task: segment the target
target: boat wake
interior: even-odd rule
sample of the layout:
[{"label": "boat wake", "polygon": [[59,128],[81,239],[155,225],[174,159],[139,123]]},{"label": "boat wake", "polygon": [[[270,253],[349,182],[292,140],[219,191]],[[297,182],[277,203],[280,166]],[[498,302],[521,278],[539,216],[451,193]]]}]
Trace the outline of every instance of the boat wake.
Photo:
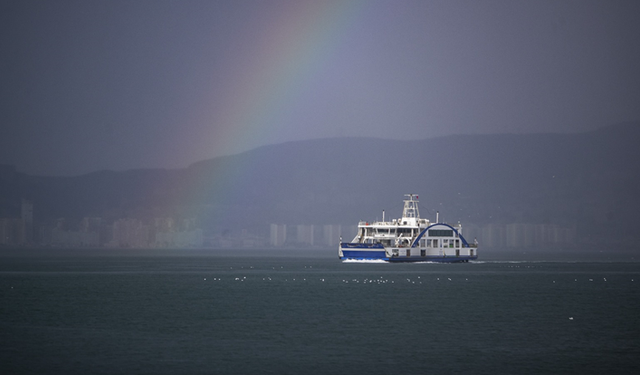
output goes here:
[{"label": "boat wake", "polygon": [[469,262],[469,263],[482,264],[515,264],[536,263],[544,263],[544,261],[529,261],[531,260],[524,261],[504,260],[500,260],[482,261],[474,260]]},{"label": "boat wake", "polygon": [[346,259],[342,261],[344,262],[342,263],[378,263],[376,264],[384,263],[388,263],[390,262],[380,259]]}]

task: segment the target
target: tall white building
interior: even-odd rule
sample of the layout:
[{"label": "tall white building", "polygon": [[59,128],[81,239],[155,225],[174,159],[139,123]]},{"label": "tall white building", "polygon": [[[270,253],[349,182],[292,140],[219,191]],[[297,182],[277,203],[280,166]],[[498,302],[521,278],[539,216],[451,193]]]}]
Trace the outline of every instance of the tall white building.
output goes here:
[{"label": "tall white building", "polygon": [[33,203],[23,198],[21,209],[21,218],[23,222],[24,227],[23,234],[24,238],[22,239],[24,243],[29,243],[33,242]]},{"label": "tall white building", "polygon": [[271,246],[277,247],[281,246],[285,243],[287,236],[287,228],[286,224],[270,224],[270,242]]}]

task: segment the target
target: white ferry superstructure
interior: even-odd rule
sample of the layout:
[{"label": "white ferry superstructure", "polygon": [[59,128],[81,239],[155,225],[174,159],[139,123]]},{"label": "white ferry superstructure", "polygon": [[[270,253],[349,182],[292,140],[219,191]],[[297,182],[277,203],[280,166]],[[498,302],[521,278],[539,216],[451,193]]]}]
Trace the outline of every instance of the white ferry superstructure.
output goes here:
[{"label": "white ferry superstructure", "polygon": [[384,210],[382,221],[370,222],[361,221],[358,225],[358,230],[356,236],[351,242],[345,243],[340,239],[338,254],[341,260],[382,260],[392,262],[466,262],[477,259],[477,240],[470,244],[462,235],[462,227],[460,223],[455,226],[439,222],[439,214],[435,215],[437,220],[433,223],[426,219],[420,218],[418,204],[418,196],[413,194],[406,194],[404,202],[402,217],[391,221],[384,221]]}]

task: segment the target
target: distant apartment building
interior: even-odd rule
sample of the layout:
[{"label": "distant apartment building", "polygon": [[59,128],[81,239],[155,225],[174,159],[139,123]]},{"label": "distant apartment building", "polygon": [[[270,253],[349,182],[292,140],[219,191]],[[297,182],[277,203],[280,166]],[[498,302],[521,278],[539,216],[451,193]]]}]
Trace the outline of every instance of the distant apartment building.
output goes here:
[{"label": "distant apartment building", "polygon": [[41,235],[43,241],[46,241],[46,243],[54,246],[75,247],[96,247],[101,245],[100,232],[99,228],[95,228],[88,223],[91,222],[91,218],[86,218],[81,221],[78,229],[76,225],[73,225],[74,229],[69,229],[66,219],[62,218],[58,218],[55,222],[54,227],[50,229],[46,235]]},{"label": "distant apartment building", "polygon": [[270,224],[270,245],[274,247],[278,247],[283,246],[287,239],[287,224]]},{"label": "distant apartment building", "polygon": [[176,220],[170,217],[165,218],[154,218],[150,237],[154,247],[172,248],[197,247],[202,247],[204,242],[203,230],[197,226],[195,219],[191,218]]},{"label": "distant apartment building", "polygon": [[33,243],[34,239],[33,232],[33,205],[30,201],[22,199],[21,214],[19,218],[15,217],[0,218],[0,245],[25,245]]},{"label": "distant apartment building", "polygon": [[34,234],[33,225],[33,204],[30,200],[23,199],[21,206],[21,216],[23,228],[23,234],[22,243],[33,243],[34,239],[33,232]]},{"label": "distant apartment building", "polygon": [[113,233],[110,245],[116,247],[141,248],[149,247],[150,243],[149,232],[149,226],[144,224],[141,220],[135,219],[119,219],[114,222],[112,231]]}]

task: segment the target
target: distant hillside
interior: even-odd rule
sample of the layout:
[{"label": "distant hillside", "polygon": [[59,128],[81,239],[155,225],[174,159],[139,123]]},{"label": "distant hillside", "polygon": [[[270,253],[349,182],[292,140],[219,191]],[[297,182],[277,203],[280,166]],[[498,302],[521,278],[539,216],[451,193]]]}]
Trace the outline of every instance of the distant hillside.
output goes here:
[{"label": "distant hillside", "polygon": [[103,171],[75,177],[45,177],[24,175],[7,166],[0,166],[0,216],[19,215],[20,202],[23,197],[33,201],[35,219],[44,222],[60,217],[78,220],[85,216],[99,216],[109,220],[121,217],[149,218],[170,215],[197,217],[205,230],[266,225],[270,223],[339,224],[354,225],[357,221],[381,218],[383,208],[388,217],[397,217],[401,213],[403,193],[416,193],[420,195],[422,217],[433,217],[437,209],[445,221],[479,224],[520,222],[576,225],[582,235],[625,237],[635,241],[640,239],[634,226],[640,210],[640,176],[638,172],[640,123],[626,123],[583,134],[475,135],[456,136],[414,141],[395,141],[361,138],[328,139],[294,142],[260,148],[241,154],[198,162],[184,169],[170,170],[134,170],[123,172]]}]

